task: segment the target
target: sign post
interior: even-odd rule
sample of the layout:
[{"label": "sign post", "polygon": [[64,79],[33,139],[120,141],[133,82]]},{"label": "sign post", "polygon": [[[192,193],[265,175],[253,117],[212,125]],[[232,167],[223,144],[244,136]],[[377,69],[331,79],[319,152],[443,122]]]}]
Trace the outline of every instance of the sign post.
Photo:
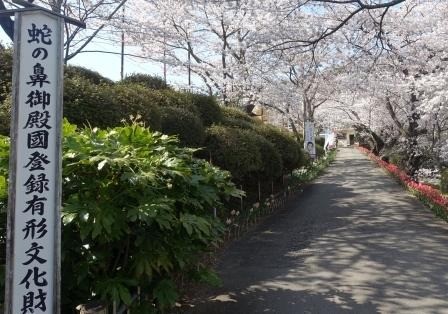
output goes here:
[{"label": "sign post", "polygon": [[316,158],[316,152],[314,134],[314,123],[310,121],[306,121],[305,123],[304,134],[304,148],[311,158],[314,159]]},{"label": "sign post", "polygon": [[62,179],[61,172],[61,151],[63,80],[63,24],[65,17],[30,4],[27,8],[0,12],[0,14],[15,14],[14,30],[13,107],[12,111],[8,211],[5,314],[20,314],[60,313],[60,216]]},{"label": "sign post", "polygon": [[62,18],[42,11],[31,11],[16,13],[15,22],[13,85],[13,110],[11,136],[10,181],[9,195],[6,299],[5,305],[6,313],[59,313],[60,253],[60,211],[61,189],[61,138],[63,69],[62,50]]}]

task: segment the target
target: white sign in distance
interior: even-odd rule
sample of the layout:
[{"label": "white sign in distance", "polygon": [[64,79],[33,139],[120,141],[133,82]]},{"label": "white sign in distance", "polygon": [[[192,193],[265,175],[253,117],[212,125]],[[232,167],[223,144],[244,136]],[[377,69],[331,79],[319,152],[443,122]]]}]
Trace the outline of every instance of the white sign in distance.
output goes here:
[{"label": "white sign in distance", "polygon": [[40,10],[15,13],[15,54],[13,76],[13,112],[11,136],[10,180],[9,197],[8,230],[7,273],[5,308],[8,314],[22,314],[59,313],[60,265],[60,210],[61,188],[61,138],[63,63],[62,58],[62,18]]},{"label": "white sign in distance", "polygon": [[312,159],[316,158],[315,138],[314,137],[314,123],[309,121],[305,122],[304,143],[304,150],[309,154]]}]

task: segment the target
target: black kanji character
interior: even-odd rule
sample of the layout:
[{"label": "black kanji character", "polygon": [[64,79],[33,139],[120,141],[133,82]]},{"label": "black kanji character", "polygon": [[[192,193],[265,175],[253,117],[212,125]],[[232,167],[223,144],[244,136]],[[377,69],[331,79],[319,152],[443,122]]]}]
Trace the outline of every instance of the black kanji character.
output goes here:
[{"label": "black kanji character", "polygon": [[42,216],[44,214],[45,206],[45,202],[43,201],[47,201],[47,198],[43,197],[39,198],[37,195],[33,195],[33,199],[26,202],[27,205],[28,203],[28,207],[22,212],[24,213],[29,212],[27,211],[31,210],[33,217],[35,213]]},{"label": "black kanji character", "polygon": [[42,67],[40,63],[36,63],[36,64],[33,68],[33,75],[30,75],[30,80],[32,80],[26,83],[29,85],[36,86],[36,84],[39,84],[39,86],[41,89],[44,83],[51,84],[49,83],[51,82],[47,81],[48,75],[44,73],[44,67]]},{"label": "black kanji character", "polygon": [[41,43],[49,45],[53,43],[52,42],[50,38],[52,31],[45,23],[42,28],[37,28],[35,24],[33,22],[32,24],[32,28],[28,29],[28,33],[31,39],[28,40],[28,43],[34,42]]},{"label": "black kanji character", "polygon": [[42,148],[47,149],[48,147],[48,135],[49,135],[48,131],[44,130],[37,130],[39,131],[35,131],[28,134],[27,142],[27,146],[29,149],[38,148]]},{"label": "black kanji character", "polygon": [[44,165],[49,164],[50,162],[47,155],[43,154],[40,153],[36,151],[31,154],[29,158],[29,162],[24,166],[24,168],[28,168],[29,166],[29,171],[41,170],[45,170]]},{"label": "black kanji character", "polygon": [[30,280],[31,276],[33,276],[33,284],[38,287],[48,286],[48,281],[44,278],[40,278],[43,277],[48,273],[45,271],[41,271],[43,272],[39,273],[39,268],[37,267],[33,267],[33,269],[28,269],[27,273],[21,282],[19,283],[20,285],[25,284],[25,288],[29,290],[30,284],[31,284],[29,280]]},{"label": "black kanji character", "polygon": [[47,124],[49,120],[50,116],[48,111],[42,111],[44,112],[36,111],[29,113],[28,118],[28,119],[25,126],[23,127],[24,129],[29,128],[41,128],[52,129],[50,128],[52,127]]},{"label": "black kanji character", "polygon": [[40,245],[40,247],[37,242],[33,242],[32,241],[31,248],[29,249],[25,252],[28,257],[29,255],[30,259],[27,261],[22,263],[22,265],[28,265],[35,261],[41,264],[46,263],[47,260],[38,256],[40,252],[40,251],[44,249],[44,247]]},{"label": "black kanji character", "polygon": [[49,190],[48,185],[49,181],[44,173],[42,173],[37,176],[37,179],[32,173],[24,185],[26,188],[26,194],[29,194],[34,192],[41,193],[42,193]]},{"label": "black kanji character", "polygon": [[51,98],[51,94],[44,91],[34,90],[36,91],[31,91],[27,96],[28,100],[25,103],[30,105],[30,109],[38,105],[42,105],[42,109],[45,110],[46,106],[50,105]]},{"label": "black kanji character", "polygon": [[26,222],[26,225],[24,229],[21,230],[25,233],[24,239],[27,239],[30,235],[32,240],[36,238],[35,236],[38,235],[37,238],[38,239],[42,238],[47,232],[46,226],[47,227],[45,218],[42,218],[40,222],[37,225],[35,219],[32,219]]},{"label": "black kanji character", "polygon": [[43,312],[47,311],[46,310],[46,302],[45,304],[47,293],[42,290],[43,289],[38,289],[38,293],[35,298],[35,299],[39,301],[35,306],[36,309],[40,309]]},{"label": "black kanji character", "polygon": [[38,58],[43,54],[42,58],[39,60],[45,60],[48,56],[48,51],[44,48],[40,47],[35,49],[34,49],[32,53],[32,57],[36,59]]},{"label": "black kanji character", "polygon": [[22,304],[23,306],[21,310],[21,314],[34,313],[34,292],[31,291],[23,295],[23,300]]}]

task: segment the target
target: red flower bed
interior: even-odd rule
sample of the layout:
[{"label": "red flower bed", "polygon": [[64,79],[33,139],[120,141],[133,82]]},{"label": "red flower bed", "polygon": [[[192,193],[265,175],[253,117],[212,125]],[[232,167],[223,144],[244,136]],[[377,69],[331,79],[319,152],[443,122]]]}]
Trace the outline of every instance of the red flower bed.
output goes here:
[{"label": "red flower bed", "polygon": [[418,193],[432,203],[441,207],[448,212],[448,198],[442,195],[440,191],[432,186],[415,181],[410,177],[402,170],[395,165],[380,159],[380,157],[375,155],[369,150],[363,147],[357,147],[360,151],[368,155],[370,159],[374,160],[377,164],[384,168],[390,173],[396,177],[408,188]]}]

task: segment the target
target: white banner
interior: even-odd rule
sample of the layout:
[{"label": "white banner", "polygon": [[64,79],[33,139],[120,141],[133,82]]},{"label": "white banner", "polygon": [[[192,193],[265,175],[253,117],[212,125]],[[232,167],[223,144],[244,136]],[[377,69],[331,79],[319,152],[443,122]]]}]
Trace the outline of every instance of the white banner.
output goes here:
[{"label": "white banner", "polygon": [[314,123],[309,121],[305,122],[304,143],[304,150],[309,154],[312,159],[316,158],[315,140],[314,137]]},{"label": "white banner", "polygon": [[16,13],[15,22],[15,59],[13,93],[14,100],[11,163],[10,198],[8,223],[9,227],[8,254],[7,313],[22,314],[59,313],[58,298],[60,235],[61,156],[62,82],[62,19],[39,10],[26,12]]}]

